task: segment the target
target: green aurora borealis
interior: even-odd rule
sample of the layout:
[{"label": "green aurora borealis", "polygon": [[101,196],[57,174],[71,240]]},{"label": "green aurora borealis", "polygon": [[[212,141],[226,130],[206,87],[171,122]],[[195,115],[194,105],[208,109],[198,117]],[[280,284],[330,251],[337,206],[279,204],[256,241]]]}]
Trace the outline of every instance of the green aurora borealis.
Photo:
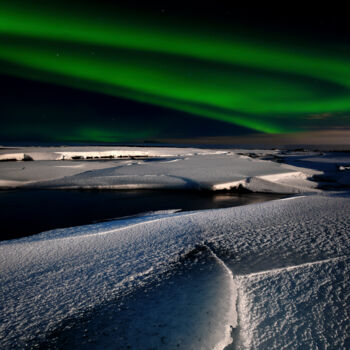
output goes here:
[{"label": "green aurora borealis", "polygon": [[[0,73],[6,75],[98,93],[161,107],[250,129],[254,132],[281,133],[312,130],[330,126],[349,127],[350,97],[350,52],[339,44],[323,45],[286,39],[263,40],[258,36],[235,33],[223,33],[221,28],[199,26],[172,22],[166,24],[141,14],[128,15],[123,12],[94,17],[93,11],[68,11],[46,7],[21,6],[13,2],[0,4]],[[142,131],[121,131],[116,124],[114,131],[105,127],[96,128],[87,124],[71,135],[61,135],[60,140],[81,140],[111,142],[160,136],[162,125]],[[41,126],[43,134],[50,128]]]}]

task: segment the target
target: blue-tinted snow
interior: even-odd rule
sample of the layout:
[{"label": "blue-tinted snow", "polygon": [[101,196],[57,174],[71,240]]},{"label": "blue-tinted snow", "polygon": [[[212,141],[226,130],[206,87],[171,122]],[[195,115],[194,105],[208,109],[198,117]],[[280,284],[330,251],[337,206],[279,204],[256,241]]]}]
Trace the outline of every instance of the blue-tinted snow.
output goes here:
[{"label": "blue-tinted snow", "polygon": [[[0,246],[1,321],[0,328],[0,348],[23,348],[41,344],[45,348],[65,347],[74,343],[74,348],[189,349],[221,349],[232,340],[235,347],[248,349],[325,348],[347,349],[349,342],[349,286],[348,279],[350,244],[349,232],[350,216],[350,196],[345,193],[312,195],[234,208],[181,213],[168,213],[55,231],[35,237],[3,242]],[[237,311],[238,325],[227,338],[227,327],[235,326],[233,316]],[[227,267],[232,273],[231,277],[227,272]]]}]

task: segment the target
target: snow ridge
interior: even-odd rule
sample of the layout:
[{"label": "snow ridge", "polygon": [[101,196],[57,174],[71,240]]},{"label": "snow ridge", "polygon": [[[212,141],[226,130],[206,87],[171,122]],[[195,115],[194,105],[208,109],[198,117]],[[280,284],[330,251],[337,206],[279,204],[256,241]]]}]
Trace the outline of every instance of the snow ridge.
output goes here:
[{"label": "snow ridge", "polygon": [[231,329],[237,327],[237,312],[236,308],[237,300],[237,287],[234,281],[234,277],[232,272],[227,266],[222,259],[221,259],[206,245],[205,245],[211,254],[215,259],[218,263],[224,270],[228,276],[230,283],[229,287],[231,296],[230,300],[230,304],[228,306],[229,311],[228,316],[228,322],[225,327],[224,338],[218,343],[216,345],[213,350],[223,350],[234,341],[231,336]]},{"label": "snow ridge", "polygon": [[238,279],[249,278],[262,275],[269,275],[276,274],[287,271],[291,271],[297,269],[305,267],[310,267],[314,265],[324,264],[326,263],[339,261],[347,259],[347,256],[339,256],[341,257],[336,257],[320,260],[305,263],[294,265],[273,269],[256,272],[244,275],[238,275],[237,277]]}]

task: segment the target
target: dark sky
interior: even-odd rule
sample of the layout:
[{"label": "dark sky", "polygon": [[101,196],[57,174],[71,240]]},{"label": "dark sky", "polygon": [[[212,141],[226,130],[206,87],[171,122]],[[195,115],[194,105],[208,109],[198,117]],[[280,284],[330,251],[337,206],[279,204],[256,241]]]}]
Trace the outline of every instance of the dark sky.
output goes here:
[{"label": "dark sky", "polygon": [[121,8],[110,2],[76,2],[7,1],[0,3],[0,39],[1,117],[0,143],[116,143],[139,142],[163,139],[188,139],[200,137],[240,137],[246,135],[281,134],[346,129],[350,128],[350,33],[345,9],[318,6],[312,9],[297,7],[218,7],[212,8],[155,6],[127,8]]}]

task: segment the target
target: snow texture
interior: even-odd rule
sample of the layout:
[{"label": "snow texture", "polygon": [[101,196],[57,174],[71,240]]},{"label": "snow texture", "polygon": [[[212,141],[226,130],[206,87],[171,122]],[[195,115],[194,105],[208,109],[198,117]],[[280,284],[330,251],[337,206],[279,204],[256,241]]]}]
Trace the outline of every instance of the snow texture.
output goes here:
[{"label": "snow texture", "polygon": [[9,349],[187,349],[350,349],[350,289],[349,285],[350,241],[350,195],[346,190],[350,183],[350,153],[329,153],[296,151],[218,150],[188,148],[100,147],[60,147],[0,149],[0,188],[68,188],[214,190],[244,189],[257,192],[280,192],[300,195],[279,200],[239,207],[191,212],[163,211],[85,226],[54,230],[29,237],[0,242],[0,348]]},{"label": "snow texture", "polygon": [[[36,148],[25,148],[17,150],[22,152],[17,153],[0,151],[0,159],[22,159],[25,154],[36,161],[32,162],[13,162],[5,161],[0,163],[0,188],[9,188],[24,187],[28,188],[73,189],[154,189],[209,190],[231,190],[244,189],[255,192],[299,193],[306,192],[317,192],[317,182],[311,181],[314,176],[323,174],[322,169],[329,169],[328,156],[322,164],[321,169],[310,169],[304,159],[306,154],[298,155],[289,155],[290,164],[275,161],[277,152],[267,153],[245,153],[241,150],[226,150],[161,148],[123,147],[107,149],[103,148],[90,149],[61,147],[52,149],[41,149],[40,153]],[[349,172],[343,170],[334,181],[345,187],[349,182]],[[304,161],[303,166],[298,166],[298,160]]]},{"label": "snow texture", "polygon": [[157,213],[146,216],[54,231],[16,240],[1,242],[0,247],[1,320],[0,327],[0,347],[5,349],[39,347],[43,348],[126,349],[221,349],[233,347],[240,349],[272,349],[349,348],[349,311],[350,197],[346,192],[309,195],[232,208],[180,213]]}]

